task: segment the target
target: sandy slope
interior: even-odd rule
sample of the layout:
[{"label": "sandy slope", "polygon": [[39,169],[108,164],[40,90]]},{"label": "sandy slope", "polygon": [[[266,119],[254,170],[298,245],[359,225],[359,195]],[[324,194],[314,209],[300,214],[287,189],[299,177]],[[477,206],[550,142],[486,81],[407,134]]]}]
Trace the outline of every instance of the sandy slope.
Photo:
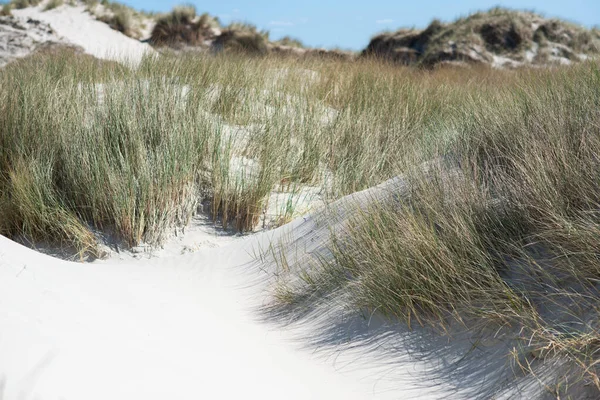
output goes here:
[{"label": "sandy slope", "polygon": [[411,193],[404,179],[395,178],[376,187],[338,200],[324,209],[272,231],[266,231],[244,239],[230,240],[219,248],[204,247],[195,253],[138,260],[127,258],[84,264],[71,263],[43,255],[0,236],[0,395],[3,400],[108,399],[346,399],[531,398],[537,386],[513,386],[514,377],[506,365],[507,348],[496,340],[479,347],[480,339],[456,334],[452,340],[418,327],[408,330],[400,324],[391,324],[374,315],[364,317],[338,303],[325,303],[298,320],[294,315],[264,312],[280,272],[267,254],[258,263],[256,255],[269,246],[281,244],[290,260],[289,269],[303,269],[310,254],[325,254],[330,231],[343,229],[356,204],[387,198],[400,200]]},{"label": "sandy slope", "polygon": [[309,351],[299,349],[285,331],[277,331],[258,321],[252,307],[263,301],[267,294],[260,283],[262,272],[246,267],[259,241],[267,239],[267,233],[217,249],[208,249],[191,255],[126,263],[75,264],[44,256],[0,236],[0,375],[6,380],[5,399],[181,399],[218,398],[305,399],[398,398],[399,391],[379,393],[377,382],[382,376],[367,369],[336,371],[351,360],[319,359]]},{"label": "sandy slope", "polygon": [[60,37],[46,24],[40,21],[28,20],[8,16],[0,17],[0,68],[12,61],[27,56],[31,54],[41,47],[56,46],[69,46],[73,47],[71,43]]},{"label": "sandy slope", "polygon": [[[111,260],[88,264],[71,263],[43,255],[0,236],[0,375],[5,381],[3,400],[18,399],[225,399],[249,398],[270,399],[435,398],[452,393],[454,386],[423,375],[428,372],[424,363],[412,360],[397,341],[391,351],[379,341],[349,339],[358,331],[376,338],[377,325],[363,319],[349,319],[333,308],[312,322],[284,325],[266,322],[258,310],[269,300],[275,265],[256,264],[257,251],[282,239],[310,251],[309,245],[323,246],[329,228],[319,223],[317,214],[296,220],[276,230],[268,231],[216,248],[204,248],[192,254],[142,260]],[[343,328],[330,343],[311,341],[322,336],[324,326],[337,323]],[[402,190],[403,181],[394,180],[368,192],[377,197],[389,189]],[[341,199],[334,207],[343,212],[348,200]],[[351,198],[366,199],[365,191]]]},{"label": "sandy slope", "polygon": [[154,53],[151,46],[128,37],[121,33],[112,29],[106,24],[97,20],[85,11],[85,6],[79,6],[75,7],[66,5],[47,11],[43,11],[44,7],[43,2],[40,6],[17,10],[13,10],[13,15],[42,21],[49,24],[59,36],[63,37],[73,44],[80,46],[88,53],[97,57],[119,61],[128,60],[136,64],[146,52]]},{"label": "sandy slope", "polygon": [[[216,267],[222,267],[223,254],[201,255],[147,264],[117,265],[76,265],[41,257],[2,238],[0,324],[2,331],[0,346],[1,369],[7,380],[7,398],[15,398],[22,394],[27,398],[58,399],[244,398],[252,394],[267,398],[332,398],[352,387],[325,367],[310,363],[308,357],[293,350],[265,328],[253,322],[249,314],[243,312],[243,303]],[[349,389],[344,398],[351,398]]]}]

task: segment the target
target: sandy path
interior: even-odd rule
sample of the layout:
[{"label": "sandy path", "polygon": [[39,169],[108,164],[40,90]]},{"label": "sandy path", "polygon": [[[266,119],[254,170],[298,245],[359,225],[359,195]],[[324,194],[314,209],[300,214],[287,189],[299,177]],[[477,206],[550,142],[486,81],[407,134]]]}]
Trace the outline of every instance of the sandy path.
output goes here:
[{"label": "sandy path", "polygon": [[[7,381],[7,398],[15,398],[22,394],[27,398],[58,399],[246,398],[252,393],[264,398],[333,398],[349,387],[348,383],[287,346],[265,327],[253,322],[249,314],[243,312],[243,304],[217,267],[221,264],[222,254],[200,254],[180,259],[175,267],[170,259],[151,263],[91,265],[70,264],[41,256],[0,238],[0,324],[2,328],[0,343],[1,370]],[[352,398],[350,391],[342,397]]]},{"label": "sandy path", "polygon": [[[330,228],[342,228],[345,215],[359,202],[391,194],[402,196],[406,189],[403,179],[393,179],[374,188],[343,198],[332,205],[333,214],[324,210],[313,215],[299,218],[280,228],[231,241],[219,248],[205,247],[195,253],[138,260],[127,258],[84,264],[67,262],[41,254],[0,236],[0,395],[4,379],[3,400],[160,399],[231,399],[246,398],[269,399],[433,399],[455,395],[456,380],[444,373],[432,377],[430,364],[414,359],[406,348],[406,334],[361,318],[355,318],[334,307],[317,311],[317,318],[283,326],[280,321],[268,323],[257,312],[269,299],[276,266],[271,263],[256,264],[257,251],[282,240],[297,249],[301,264],[307,252],[321,251],[328,241]],[[434,350],[434,362],[439,363],[437,352],[448,346],[443,340]],[[420,344],[424,338],[412,331],[407,333]],[[327,339],[327,331],[333,326],[340,328]],[[329,224],[322,224],[321,216],[327,216]]]},{"label": "sandy path", "polygon": [[[174,251],[149,259],[117,258],[85,264],[67,262],[38,253],[0,236],[0,396],[1,400],[160,399],[418,399],[533,398],[540,388],[534,379],[517,380],[507,365],[507,345],[495,339],[482,343],[479,336],[472,337],[470,332],[454,332],[452,340],[434,331],[387,321],[375,315],[366,316],[332,300],[316,306],[301,318],[292,320],[292,314],[264,314],[280,269],[265,253],[258,264],[256,257],[260,249],[284,249],[292,276],[307,267],[307,258],[326,255],[331,231],[342,231],[357,207],[376,200],[400,201],[411,194],[406,180],[399,176],[374,187],[343,198],[310,215],[301,217],[282,227],[234,240],[228,237],[221,248],[203,247],[195,253],[181,255]],[[208,233],[200,230],[192,235],[201,238]],[[425,163],[422,168],[429,169],[435,163]]]},{"label": "sandy path", "polygon": [[280,229],[235,242],[222,248],[206,249],[189,255],[153,260],[83,264],[70,263],[40,254],[0,236],[0,376],[5,378],[4,400],[17,399],[195,399],[204,398],[317,399],[390,398],[407,397],[424,398],[425,390],[418,385],[407,385],[392,391],[378,383],[384,376],[376,369],[363,368],[370,362],[366,357],[352,369],[353,355],[322,358],[294,343],[295,334],[259,322],[253,308],[267,297],[261,271],[246,266],[253,258],[250,253],[273,235],[278,236],[285,230]]},{"label": "sandy path", "polygon": [[97,20],[85,11],[85,6],[72,6],[64,5],[48,11],[43,11],[44,5],[17,10],[13,10],[13,15],[20,17],[36,19],[48,23],[58,35],[83,48],[85,52],[99,58],[121,61],[126,60],[136,65],[145,53],[155,53],[151,46],[128,37],[121,33],[112,29],[106,24]]}]

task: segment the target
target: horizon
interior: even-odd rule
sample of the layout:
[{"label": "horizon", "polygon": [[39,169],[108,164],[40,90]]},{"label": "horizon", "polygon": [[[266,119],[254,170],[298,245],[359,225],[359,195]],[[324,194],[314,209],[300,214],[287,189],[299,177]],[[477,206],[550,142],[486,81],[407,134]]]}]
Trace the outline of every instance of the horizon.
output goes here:
[{"label": "horizon", "polygon": [[234,22],[246,22],[256,25],[258,29],[269,31],[272,41],[287,36],[298,39],[308,47],[336,48],[355,51],[366,47],[371,37],[381,32],[392,31],[402,28],[424,28],[435,18],[445,22],[451,22],[460,17],[479,11],[486,11],[496,6],[521,11],[531,11],[549,18],[557,18],[591,28],[600,24],[600,2],[592,0],[575,0],[568,3],[556,0],[546,1],[539,0],[519,1],[492,1],[464,0],[448,6],[443,0],[427,0],[419,3],[399,4],[390,0],[380,0],[370,4],[368,8],[361,2],[351,0],[343,3],[334,1],[324,3],[314,0],[306,0],[300,4],[289,2],[282,3],[266,0],[256,1],[251,5],[239,0],[225,0],[217,4],[201,4],[197,1],[185,2],[151,0],[147,1],[135,0],[125,0],[121,2],[139,10],[161,12],[170,11],[173,7],[184,3],[194,5],[199,14],[206,12],[219,18],[220,22],[225,25]]}]

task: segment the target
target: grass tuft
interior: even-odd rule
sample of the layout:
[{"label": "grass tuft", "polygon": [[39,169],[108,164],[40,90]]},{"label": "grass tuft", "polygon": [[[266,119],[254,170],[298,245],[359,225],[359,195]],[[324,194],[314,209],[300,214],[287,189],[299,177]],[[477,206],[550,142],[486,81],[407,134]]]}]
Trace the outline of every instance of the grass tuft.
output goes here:
[{"label": "grass tuft", "polygon": [[13,4],[9,3],[5,3],[7,4],[3,4],[1,8],[0,6],[0,16],[11,16],[12,14]]},{"label": "grass tuft", "polygon": [[134,32],[133,31],[133,11],[129,7],[115,3],[111,3],[109,7],[112,12],[108,14],[98,17],[99,20],[109,25],[113,29],[118,31],[128,36],[132,36]]},{"label": "grass tuft", "polygon": [[41,0],[12,0],[10,4],[12,4],[13,7],[17,9],[21,9],[29,7],[33,7],[38,6],[41,2]]},{"label": "grass tuft", "polygon": [[64,4],[64,0],[51,0],[45,5],[44,10],[45,11],[51,10],[63,5]]},{"label": "grass tuft", "polygon": [[207,34],[207,30],[218,24],[217,20],[210,18],[206,13],[197,18],[195,6],[191,5],[175,7],[170,13],[160,17],[157,21],[152,33],[151,41],[154,45],[160,46],[188,45],[192,46],[201,44]]},{"label": "grass tuft", "polygon": [[305,48],[305,47],[301,40],[288,36],[284,36],[284,37],[278,40],[273,42],[273,44],[298,48]]}]

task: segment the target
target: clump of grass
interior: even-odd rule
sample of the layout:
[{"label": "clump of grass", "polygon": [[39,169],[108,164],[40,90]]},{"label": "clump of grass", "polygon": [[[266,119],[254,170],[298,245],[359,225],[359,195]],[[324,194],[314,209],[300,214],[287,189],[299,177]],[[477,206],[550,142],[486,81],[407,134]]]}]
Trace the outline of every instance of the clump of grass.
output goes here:
[{"label": "clump of grass", "polygon": [[230,23],[227,27],[227,29],[239,31],[250,32],[255,32],[259,33],[261,32],[265,35],[267,35],[267,31],[259,31],[257,27],[253,24],[249,22],[243,21],[235,21]]},{"label": "clump of grass", "polygon": [[11,3],[14,8],[19,9],[38,6],[41,2],[41,0],[13,0]]},{"label": "clump of grass", "polygon": [[88,10],[92,10],[99,4],[100,4],[99,0],[82,0],[82,3],[86,6]]},{"label": "clump of grass", "polygon": [[[75,215],[83,225],[113,231],[127,244],[134,245],[140,241],[159,242],[167,226],[187,221],[195,203],[196,166],[201,164],[204,124],[193,116],[183,117],[186,111],[179,106],[177,94],[167,87],[157,82],[151,95],[145,91],[143,82],[131,80],[122,86],[108,78],[100,89],[89,81],[90,74],[108,77],[93,64],[86,61],[75,70],[65,65],[60,70],[55,69],[61,62],[59,57],[47,65],[46,76],[31,80],[29,84],[11,94],[3,92],[4,105],[1,126],[3,148],[7,150],[2,157],[4,187],[8,188],[13,208],[22,211],[3,222],[4,230],[12,230],[16,226],[36,226],[38,210],[43,210],[45,215]],[[45,138],[47,159],[45,164],[34,166],[44,172],[43,181],[22,180],[16,178],[35,174],[26,169],[21,173],[12,170],[19,165],[28,166],[36,150],[26,143],[44,131],[53,132]],[[26,76],[35,70],[35,63],[21,63],[15,74]],[[70,105],[60,106],[58,92],[70,93],[74,101]],[[49,87],[52,77],[65,77],[65,84],[52,92]],[[47,239],[62,238],[49,229],[40,228],[35,237],[46,231]],[[34,113],[35,119],[26,124],[22,112]],[[30,197],[18,193],[46,194],[36,197],[35,204],[28,202]],[[88,188],[85,192],[74,192],[69,189],[73,184]],[[135,119],[148,121],[149,125],[135,124]],[[168,130],[170,138],[163,141],[164,129]],[[186,126],[194,120],[196,127],[190,130]],[[68,129],[75,140],[68,140]],[[161,105],[152,102],[161,97]],[[92,231],[83,229],[89,236]],[[87,250],[87,245],[80,250]]]},{"label": "clump of grass", "polygon": [[205,14],[198,18],[196,16],[196,8],[192,5],[175,7],[170,13],[160,17],[157,21],[152,33],[151,41],[154,45],[159,46],[189,45],[194,46],[202,43],[207,30],[218,22]]},{"label": "clump of grass", "polygon": [[[50,194],[41,197],[47,214],[52,209],[66,210],[76,217],[88,231],[99,230],[114,233],[130,247],[140,242],[161,243],[170,226],[186,224],[195,209],[195,204],[209,196],[214,205],[214,217],[239,230],[252,230],[262,212],[265,198],[286,168],[287,162],[277,148],[288,150],[290,138],[283,137],[290,129],[278,129],[291,121],[286,115],[252,114],[264,106],[248,106],[260,100],[264,78],[257,72],[266,67],[257,61],[240,59],[196,58],[146,60],[135,74],[85,58],[80,60],[66,54],[49,54],[28,59],[2,71],[3,116],[0,121],[3,152],[2,186],[7,192],[3,199],[4,214],[11,217],[2,221],[0,229],[11,236],[25,234],[35,239],[70,241],[47,229],[24,232],[22,228],[28,217],[33,227],[38,220],[24,212],[20,213],[5,210],[26,209],[33,204],[12,193],[14,175],[10,173],[12,167],[35,157],[26,144],[42,132],[53,131],[44,137],[47,153],[56,155],[45,164],[51,173],[43,183]],[[244,139],[248,144],[236,144],[232,153],[224,153],[223,147],[232,128],[220,124],[219,114],[205,114],[211,109],[239,125],[249,125],[250,119],[271,122],[258,133],[269,141]],[[240,93],[242,102],[226,104],[206,94],[209,87],[215,84],[223,85],[223,93]],[[249,159],[255,166],[255,175],[244,177],[244,171],[230,168],[229,163],[233,157]],[[71,100],[59,107],[65,93]],[[35,117],[27,122],[23,112],[30,113]],[[87,192],[73,191],[74,187],[87,187]],[[63,82],[51,91],[51,81]],[[23,83],[19,90],[13,90],[17,82]],[[32,108],[18,105],[35,104]],[[73,242],[77,247],[85,241]]]},{"label": "clump of grass", "polygon": [[594,30],[587,30],[580,26],[556,19],[550,19],[541,24],[535,31],[534,37],[538,43],[555,44],[559,44],[570,47],[574,51],[589,53],[596,53],[600,44],[594,34]]},{"label": "clump of grass", "polygon": [[597,284],[600,268],[598,243],[600,190],[596,177],[600,170],[599,114],[596,106],[600,101],[600,70],[595,63],[559,72],[523,72],[516,78],[503,77],[503,89],[465,98],[441,125],[459,131],[458,139],[440,154],[455,161],[449,166],[408,175],[408,200],[388,200],[357,211],[344,230],[335,234],[330,248],[331,258],[316,258],[312,272],[300,274],[303,283],[280,291],[280,301],[297,305],[326,300],[326,293],[343,293],[356,308],[379,312],[406,323],[449,327],[455,319],[474,331],[481,326],[511,330],[514,340],[522,350],[512,353],[517,364],[530,374],[535,374],[542,365],[559,359],[561,367],[543,379],[551,378],[556,396],[580,396],[583,385],[593,397],[600,393],[599,347],[600,339],[600,289]]},{"label": "clump of grass", "polygon": [[230,52],[257,55],[264,55],[268,53],[269,32],[265,30],[260,30],[254,25],[247,22],[236,21],[229,24],[215,40],[212,47],[220,51],[225,50]]},{"label": "clump of grass", "polygon": [[0,16],[10,16],[12,15],[12,11],[13,5],[10,3],[6,3],[5,5],[4,3],[0,9]]},{"label": "clump of grass", "polygon": [[221,27],[218,17],[212,16],[207,13],[203,13],[198,19],[198,25],[204,28],[204,29],[211,28],[217,29]]},{"label": "clump of grass", "polygon": [[135,39],[141,39],[142,32],[149,20],[154,20],[157,14],[150,12],[136,10],[126,5],[117,2],[113,2],[108,0],[104,0],[100,2],[97,0],[85,0],[83,3],[90,14],[95,16],[99,20],[107,24],[113,29],[121,32],[126,35]]},{"label": "clump of grass", "polygon": [[113,29],[118,31],[128,36],[133,36],[133,12],[130,8],[120,4],[116,3],[110,3],[111,14],[104,15],[97,18],[101,21],[109,25]]},{"label": "clump of grass", "polygon": [[226,29],[216,38],[213,47],[219,50],[225,50],[230,52],[257,55],[265,55],[268,51],[268,40],[263,33],[250,30]]},{"label": "clump of grass", "polygon": [[273,44],[298,48],[305,48],[305,47],[301,40],[288,36],[284,36],[284,37],[278,40],[273,42]]},{"label": "clump of grass", "polygon": [[64,4],[64,0],[50,0],[46,5],[44,9],[46,11],[54,9]]}]

